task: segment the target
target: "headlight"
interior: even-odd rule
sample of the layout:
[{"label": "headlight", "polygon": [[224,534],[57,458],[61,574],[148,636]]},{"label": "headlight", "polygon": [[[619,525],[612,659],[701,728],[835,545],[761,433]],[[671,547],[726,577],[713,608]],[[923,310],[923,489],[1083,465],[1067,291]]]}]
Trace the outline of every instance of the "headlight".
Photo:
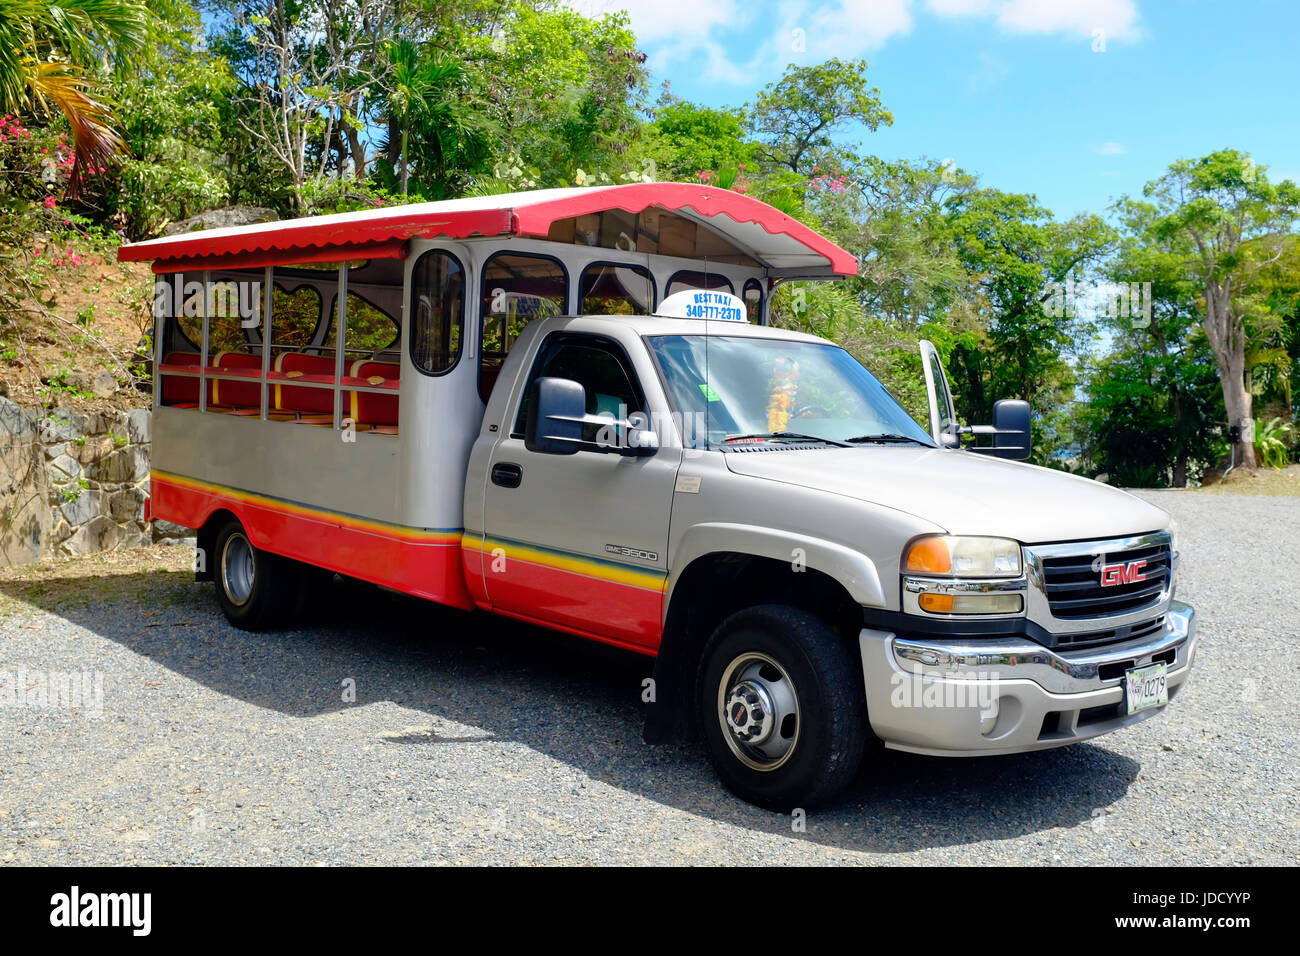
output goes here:
[{"label": "headlight", "polygon": [[1022,552],[1018,542],[1000,538],[965,536],[927,536],[913,542],[903,559],[903,609],[912,614],[961,615],[1022,615],[1025,611],[1026,581],[1022,574]]},{"label": "headlight", "polygon": [[903,571],[912,574],[973,578],[1000,577],[1020,577],[1022,572],[1021,548],[1018,542],[1002,538],[957,536],[930,536],[919,539],[912,544],[905,557]]}]

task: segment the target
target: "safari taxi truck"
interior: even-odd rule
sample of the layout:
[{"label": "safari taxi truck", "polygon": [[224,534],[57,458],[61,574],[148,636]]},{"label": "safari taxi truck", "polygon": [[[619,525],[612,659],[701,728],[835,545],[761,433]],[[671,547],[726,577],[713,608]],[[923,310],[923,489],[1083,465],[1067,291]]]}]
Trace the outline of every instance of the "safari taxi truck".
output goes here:
[{"label": "safari taxi truck", "polygon": [[1187,680],[1195,648],[1194,610],[1174,599],[1178,555],[1169,515],[1139,498],[1095,482],[1028,464],[1032,413],[1024,401],[997,402],[991,426],[959,424],[938,352],[921,343],[930,421],[919,426],[879,382],[838,345],[768,324],[769,301],[778,283],[855,275],[855,258],[805,226],[750,196],[701,185],[657,183],[523,192],[188,233],[122,246],[120,260],[153,262],[156,318],[151,516],[198,530],[197,569],[232,624],[253,631],[286,622],[300,602],[312,566],[457,608],[478,609],[582,636],[654,659],[642,689],[649,743],[699,733],[723,782],[742,799],[781,810],[827,802],[854,777],[872,735],[892,749],[946,757],[1014,753],[1073,744],[1159,714]]}]

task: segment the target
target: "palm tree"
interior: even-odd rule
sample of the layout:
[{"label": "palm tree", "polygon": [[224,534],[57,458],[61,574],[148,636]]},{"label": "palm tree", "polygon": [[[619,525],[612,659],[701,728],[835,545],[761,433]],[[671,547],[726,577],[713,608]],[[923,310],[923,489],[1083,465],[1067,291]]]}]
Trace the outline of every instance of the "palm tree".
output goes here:
[{"label": "palm tree", "polygon": [[422,161],[424,180],[432,180],[450,168],[464,168],[482,161],[490,152],[487,132],[468,94],[468,75],[462,64],[435,51],[423,54],[409,40],[400,40],[390,46],[391,72],[388,79],[388,105],[391,146],[395,146],[400,190],[403,195],[408,194],[411,162],[414,157]]},{"label": "palm tree", "polygon": [[10,113],[33,107],[49,112],[52,104],[65,115],[71,128],[76,160],[69,185],[75,192],[86,169],[100,168],[125,147],[109,108],[90,95],[94,85],[85,69],[143,45],[149,16],[142,0],[5,0],[0,7],[0,109]]}]

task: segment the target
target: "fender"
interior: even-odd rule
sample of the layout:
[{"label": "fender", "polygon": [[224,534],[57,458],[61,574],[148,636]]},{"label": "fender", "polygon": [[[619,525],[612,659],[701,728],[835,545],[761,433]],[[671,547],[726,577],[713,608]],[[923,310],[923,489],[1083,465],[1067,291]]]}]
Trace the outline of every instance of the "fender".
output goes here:
[{"label": "fender", "polygon": [[685,610],[673,604],[673,596],[684,572],[698,559],[719,552],[745,554],[791,564],[798,560],[808,569],[817,571],[841,584],[855,602],[866,606],[883,607],[887,604],[876,567],[869,557],[841,544],[803,534],[744,524],[708,522],[692,526],[683,536],[670,560],[670,576],[665,596],[663,637],[654,668],[655,697],[646,707],[642,739],[653,745],[686,736],[691,690],[689,641],[684,638]]},{"label": "fender", "polygon": [[802,550],[802,563],[808,568],[819,571],[838,581],[860,605],[885,608],[887,603],[876,567],[867,556],[841,544],[803,534],[753,525],[709,522],[695,525],[686,531],[670,559],[670,574],[664,610],[666,620],[676,585],[683,571],[697,559],[711,553],[730,552],[753,555],[792,564],[799,556],[796,551]]}]

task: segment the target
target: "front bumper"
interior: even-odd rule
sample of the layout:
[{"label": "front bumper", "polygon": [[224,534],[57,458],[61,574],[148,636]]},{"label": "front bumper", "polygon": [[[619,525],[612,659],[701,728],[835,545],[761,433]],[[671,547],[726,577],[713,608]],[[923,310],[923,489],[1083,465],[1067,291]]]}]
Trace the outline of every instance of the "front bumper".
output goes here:
[{"label": "front bumper", "polygon": [[1170,702],[1189,676],[1195,654],[1196,614],[1189,605],[1171,601],[1163,632],[1133,641],[1082,651],[1054,651],[1020,637],[952,640],[902,638],[891,632],[864,628],[859,635],[869,715],[873,731],[892,749],[941,756],[965,756],[1014,753],[1067,745],[1136,723],[1164,710],[1166,705],[1128,715],[1124,706],[1124,671],[1161,660],[1168,664],[1167,685]]}]

